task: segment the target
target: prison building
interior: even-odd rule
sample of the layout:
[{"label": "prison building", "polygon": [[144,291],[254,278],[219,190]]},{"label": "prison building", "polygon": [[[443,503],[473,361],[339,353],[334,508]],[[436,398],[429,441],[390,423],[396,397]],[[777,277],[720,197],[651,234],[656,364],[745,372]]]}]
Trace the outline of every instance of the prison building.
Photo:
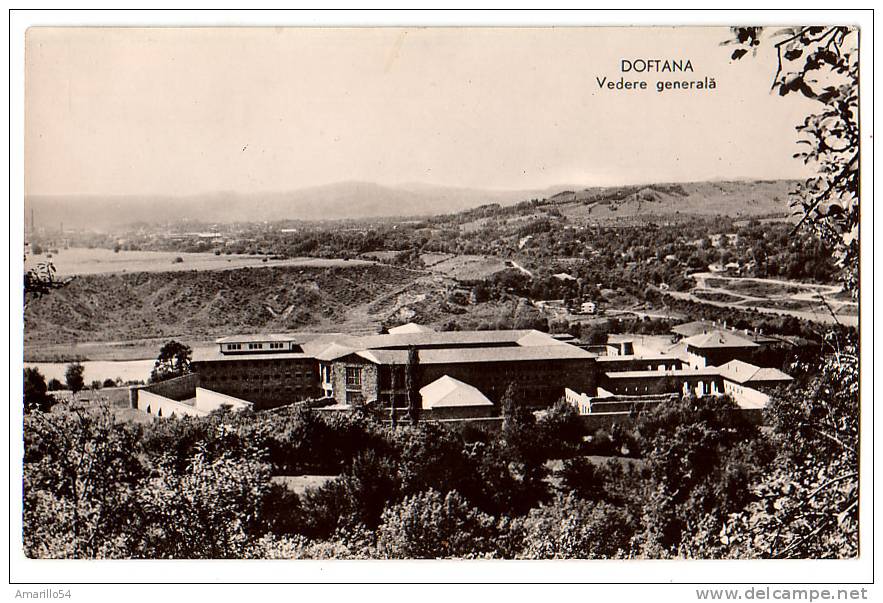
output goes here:
[{"label": "prison building", "polygon": [[239,411],[253,408],[253,403],[201,387],[200,376],[195,372],[172,379],[146,385],[133,386],[129,388],[130,406],[156,418],[169,418],[189,416],[205,416],[215,411],[225,408],[234,411]]},{"label": "prison building", "polygon": [[207,389],[253,402],[255,410],[270,408],[299,401],[321,397],[316,360],[304,352],[302,346],[309,336],[261,335],[242,335],[217,339],[217,349],[195,352],[191,370],[199,375],[201,386]]},{"label": "prison building", "polygon": [[681,369],[684,363],[680,357],[664,354],[655,354],[653,355],[616,355],[598,356],[597,363],[599,372],[650,371],[667,371]]},{"label": "prison building", "polygon": [[789,384],[792,380],[790,376],[776,368],[764,368],[739,360],[733,360],[719,367],[689,368],[667,371],[644,370],[640,371],[610,372],[605,373],[599,378],[598,396],[651,396],[670,393],[700,397],[708,395],[728,395],[743,408],[764,408],[769,401],[769,395],[764,391],[771,388]]},{"label": "prison building", "polygon": [[717,330],[729,331],[734,333],[743,338],[748,339],[761,346],[787,343],[787,338],[765,335],[760,331],[744,329],[727,328],[726,322],[719,323],[715,321],[711,321],[699,320],[677,325],[671,328],[671,333],[676,337],[680,339],[684,339],[699,335],[707,334]]},{"label": "prison building", "polygon": [[794,379],[782,371],[774,368],[762,368],[749,363],[737,360],[733,360],[718,368],[723,380],[724,392],[735,400],[747,403],[752,402],[763,408],[770,399],[765,390],[781,386],[788,386]]},{"label": "prison building", "polygon": [[718,395],[724,392],[722,379],[718,371],[715,367],[693,369],[689,368],[665,371],[653,370],[646,370],[615,372],[604,373],[600,380],[603,389],[617,395],[645,395],[671,393],[693,394],[698,397],[709,395]]},{"label": "prison building", "polygon": [[641,395],[615,394],[599,387],[596,396],[590,396],[584,393],[575,392],[569,388],[565,389],[565,401],[574,406],[580,415],[599,414],[621,414],[626,413],[630,416],[651,410],[662,404],[673,404],[679,399],[679,394],[675,393],[645,394]]},{"label": "prison building", "polygon": [[751,360],[754,355],[760,348],[759,344],[732,331],[718,329],[707,333],[695,335],[684,340],[686,351],[690,366],[697,369],[712,366],[720,366],[732,360],[739,360],[746,361]]},{"label": "prison building", "polygon": [[510,383],[514,388],[514,394],[528,405],[539,407],[550,406],[562,395],[563,387],[568,384],[583,391],[595,387],[595,355],[535,330],[513,330],[508,331],[465,331],[438,333],[414,333],[371,336],[362,338],[346,337],[324,342],[326,347],[316,352],[321,388],[326,396],[333,397],[340,405],[353,405],[375,401],[383,405],[405,405],[407,400],[406,377],[410,348],[416,350],[418,361],[414,374],[419,389],[445,376],[473,386],[498,406]]}]

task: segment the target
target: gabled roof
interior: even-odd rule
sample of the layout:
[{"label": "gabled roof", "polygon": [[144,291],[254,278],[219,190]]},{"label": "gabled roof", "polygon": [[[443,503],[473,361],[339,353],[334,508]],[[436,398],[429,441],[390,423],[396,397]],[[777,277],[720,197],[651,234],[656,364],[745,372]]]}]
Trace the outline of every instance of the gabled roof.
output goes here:
[{"label": "gabled roof", "polygon": [[358,349],[347,345],[335,342],[331,342],[312,354],[317,360],[326,361],[331,361],[353,353]]},{"label": "gabled roof", "polygon": [[691,337],[696,335],[705,333],[715,328],[711,322],[699,320],[677,325],[671,328],[671,332],[682,336],[683,337]]},{"label": "gabled roof", "polygon": [[751,331],[740,331],[730,328],[726,328],[711,321],[698,320],[678,325],[671,328],[671,332],[687,338],[697,335],[710,333],[716,331],[728,332],[759,344],[768,344],[787,341],[784,337],[775,337]]},{"label": "gabled roof", "polygon": [[524,330],[467,331],[424,332],[389,334],[376,335],[354,338],[352,346],[361,349],[405,348],[409,346],[446,346],[455,347],[459,345],[494,345],[507,344],[516,345],[519,339],[528,334],[540,332],[526,329]]},{"label": "gabled roof", "polygon": [[305,354],[318,358],[321,353],[333,344],[344,346],[352,346],[353,342],[359,338],[341,333],[328,333],[311,337],[311,338],[300,345]]},{"label": "gabled roof", "polygon": [[270,360],[297,360],[311,358],[313,357],[300,352],[252,352],[245,354],[235,354],[223,353],[217,348],[196,348],[192,354],[192,362],[196,363],[205,362],[232,362],[247,361]]},{"label": "gabled roof", "polygon": [[719,367],[718,370],[721,376],[731,381],[742,384],[746,383],[765,382],[785,382],[793,380],[789,375],[775,368],[762,368],[752,364],[738,360],[732,360]]},{"label": "gabled roof", "polygon": [[710,332],[693,336],[686,339],[685,343],[689,346],[701,349],[732,348],[747,348],[760,347],[756,343],[733,332],[719,329]]},{"label": "gabled roof", "polygon": [[534,330],[506,330],[504,331],[454,331],[444,332],[424,331],[404,333],[393,333],[358,337],[346,335],[331,335],[318,337],[301,345],[304,352],[324,361],[331,361],[352,353],[376,350],[405,351],[412,345],[424,353],[434,349],[498,349],[505,347],[512,349],[520,347],[553,346],[572,347],[550,335]]},{"label": "gabled roof", "polygon": [[[447,348],[418,350],[419,364],[456,364],[490,362],[516,362],[521,361],[594,359],[595,355],[574,346],[559,343],[554,345],[520,347],[522,346],[478,348]],[[395,364],[406,364],[408,360],[408,350],[384,350],[372,349],[357,351],[355,355],[376,364],[388,365]]]},{"label": "gabled roof", "polygon": [[428,333],[435,332],[435,330],[429,327],[411,322],[399,326],[388,329],[388,333],[396,335],[397,334],[420,333]]},{"label": "gabled roof", "polygon": [[473,386],[446,375],[425,386],[419,390],[422,400],[422,408],[427,409],[450,407],[494,406],[492,402],[480,391]]},{"label": "gabled roof", "polygon": [[568,345],[564,342],[548,334],[538,331],[533,330],[528,332],[517,340],[517,345],[524,347],[541,346],[558,345]]},{"label": "gabled roof", "polygon": [[759,381],[793,381],[793,378],[789,375],[778,369],[774,368],[760,368],[757,373],[753,376],[752,381],[756,382]]},{"label": "gabled roof", "polygon": [[297,335],[275,334],[242,334],[223,337],[215,340],[215,343],[221,344],[230,343],[245,343],[268,342],[298,342],[302,340],[302,336]]}]

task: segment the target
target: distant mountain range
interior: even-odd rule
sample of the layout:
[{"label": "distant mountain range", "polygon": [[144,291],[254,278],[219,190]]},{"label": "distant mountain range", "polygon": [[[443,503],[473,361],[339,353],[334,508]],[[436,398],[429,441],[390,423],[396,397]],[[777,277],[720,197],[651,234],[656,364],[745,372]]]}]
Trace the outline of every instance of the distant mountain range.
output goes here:
[{"label": "distant mountain range", "polygon": [[36,226],[53,230],[59,227],[105,230],[139,222],[158,223],[188,219],[203,222],[252,222],[256,221],[357,219],[402,216],[421,216],[452,213],[487,204],[509,205],[536,198],[548,198],[565,203],[584,203],[611,197],[621,197],[620,202],[638,207],[654,206],[654,213],[719,213],[736,216],[767,213],[787,210],[787,193],[793,186],[793,181],[730,181],[621,187],[591,188],[565,185],[536,190],[488,190],[439,186],[417,183],[389,186],[366,182],[344,182],[283,192],[245,194],[228,192],[183,197],[135,195],[129,196],[30,196],[25,199],[26,218],[29,222],[32,208]]}]

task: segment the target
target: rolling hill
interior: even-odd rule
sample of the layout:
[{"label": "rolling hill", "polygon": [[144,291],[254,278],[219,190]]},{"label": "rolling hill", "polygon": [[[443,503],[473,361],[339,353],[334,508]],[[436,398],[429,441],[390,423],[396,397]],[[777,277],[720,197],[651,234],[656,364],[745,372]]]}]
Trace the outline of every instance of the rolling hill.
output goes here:
[{"label": "rolling hill", "polygon": [[564,191],[550,198],[561,213],[569,217],[590,217],[596,219],[615,217],[635,217],[643,215],[722,215],[735,218],[766,215],[791,211],[788,204],[789,192],[794,189],[796,182],[789,180],[771,181],[720,181],[689,183],[657,184],[603,188],[587,188],[580,191]]},{"label": "rolling hill", "polygon": [[93,229],[108,230],[139,222],[160,223],[184,220],[222,223],[290,220],[322,220],[422,216],[454,213],[490,204],[508,206],[533,199],[547,199],[566,215],[623,216],[677,214],[747,216],[787,211],[788,192],[794,187],[794,181],[719,181],[589,188],[565,186],[534,190],[487,190],[436,186],[417,183],[389,186],[366,182],[344,182],[284,192],[246,194],[227,192],[185,197],[132,195],[128,196],[30,196],[26,198],[25,211],[33,209],[37,226]]},{"label": "rolling hill", "polygon": [[107,230],[139,222],[158,223],[185,220],[222,223],[289,220],[322,220],[431,215],[458,211],[489,203],[512,204],[527,199],[544,197],[550,191],[504,191],[432,186],[423,184],[410,184],[391,187],[367,182],[342,182],[287,192],[241,194],[233,192],[221,192],[196,196],[30,196],[26,198],[25,211],[34,210],[36,224],[56,228],[62,223],[65,227]]}]

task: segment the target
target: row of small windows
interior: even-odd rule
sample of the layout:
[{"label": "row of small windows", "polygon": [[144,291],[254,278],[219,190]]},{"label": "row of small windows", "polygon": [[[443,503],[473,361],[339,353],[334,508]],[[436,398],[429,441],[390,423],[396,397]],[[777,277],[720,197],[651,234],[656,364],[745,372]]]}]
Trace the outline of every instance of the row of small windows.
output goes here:
[{"label": "row of small windows", "polygon": [[302,359],[281,359],[277,360],[255,359],[229,361],[231,360],[227,360],[216,363],[200,363],[199,370],[203,372],[215,370],[227,371],[232,369],[247,370],[252,370],[261,369],[269,367],[299,369],[312,372],[314,369],[311,363]]},{"label": "row of small windows", "polygon": [[255,379],[286,379],[305,380],[312,381],[315,376],[311,373],[280,373],[258,372],[248,372],[240,375],[235,373],[231,374],[226,372],[222,373],[206,372],[202,373],[203,378],[210,381],[215,380],[223,381],[228,380],[236,380],[240,379],[244,380]]},{"label": "row of small windows", "polygon": [[[268,349],[275,350],[281,350],[286,348],[287,344],[286,342],[268,342]],[[259,350],[264,349],[264,343],[247,343],[247,350]],[[238,350],[242,350],[242,344],[238,343],[233,343],[229,344],[226,344],[226,349],[230,351]]]}]

